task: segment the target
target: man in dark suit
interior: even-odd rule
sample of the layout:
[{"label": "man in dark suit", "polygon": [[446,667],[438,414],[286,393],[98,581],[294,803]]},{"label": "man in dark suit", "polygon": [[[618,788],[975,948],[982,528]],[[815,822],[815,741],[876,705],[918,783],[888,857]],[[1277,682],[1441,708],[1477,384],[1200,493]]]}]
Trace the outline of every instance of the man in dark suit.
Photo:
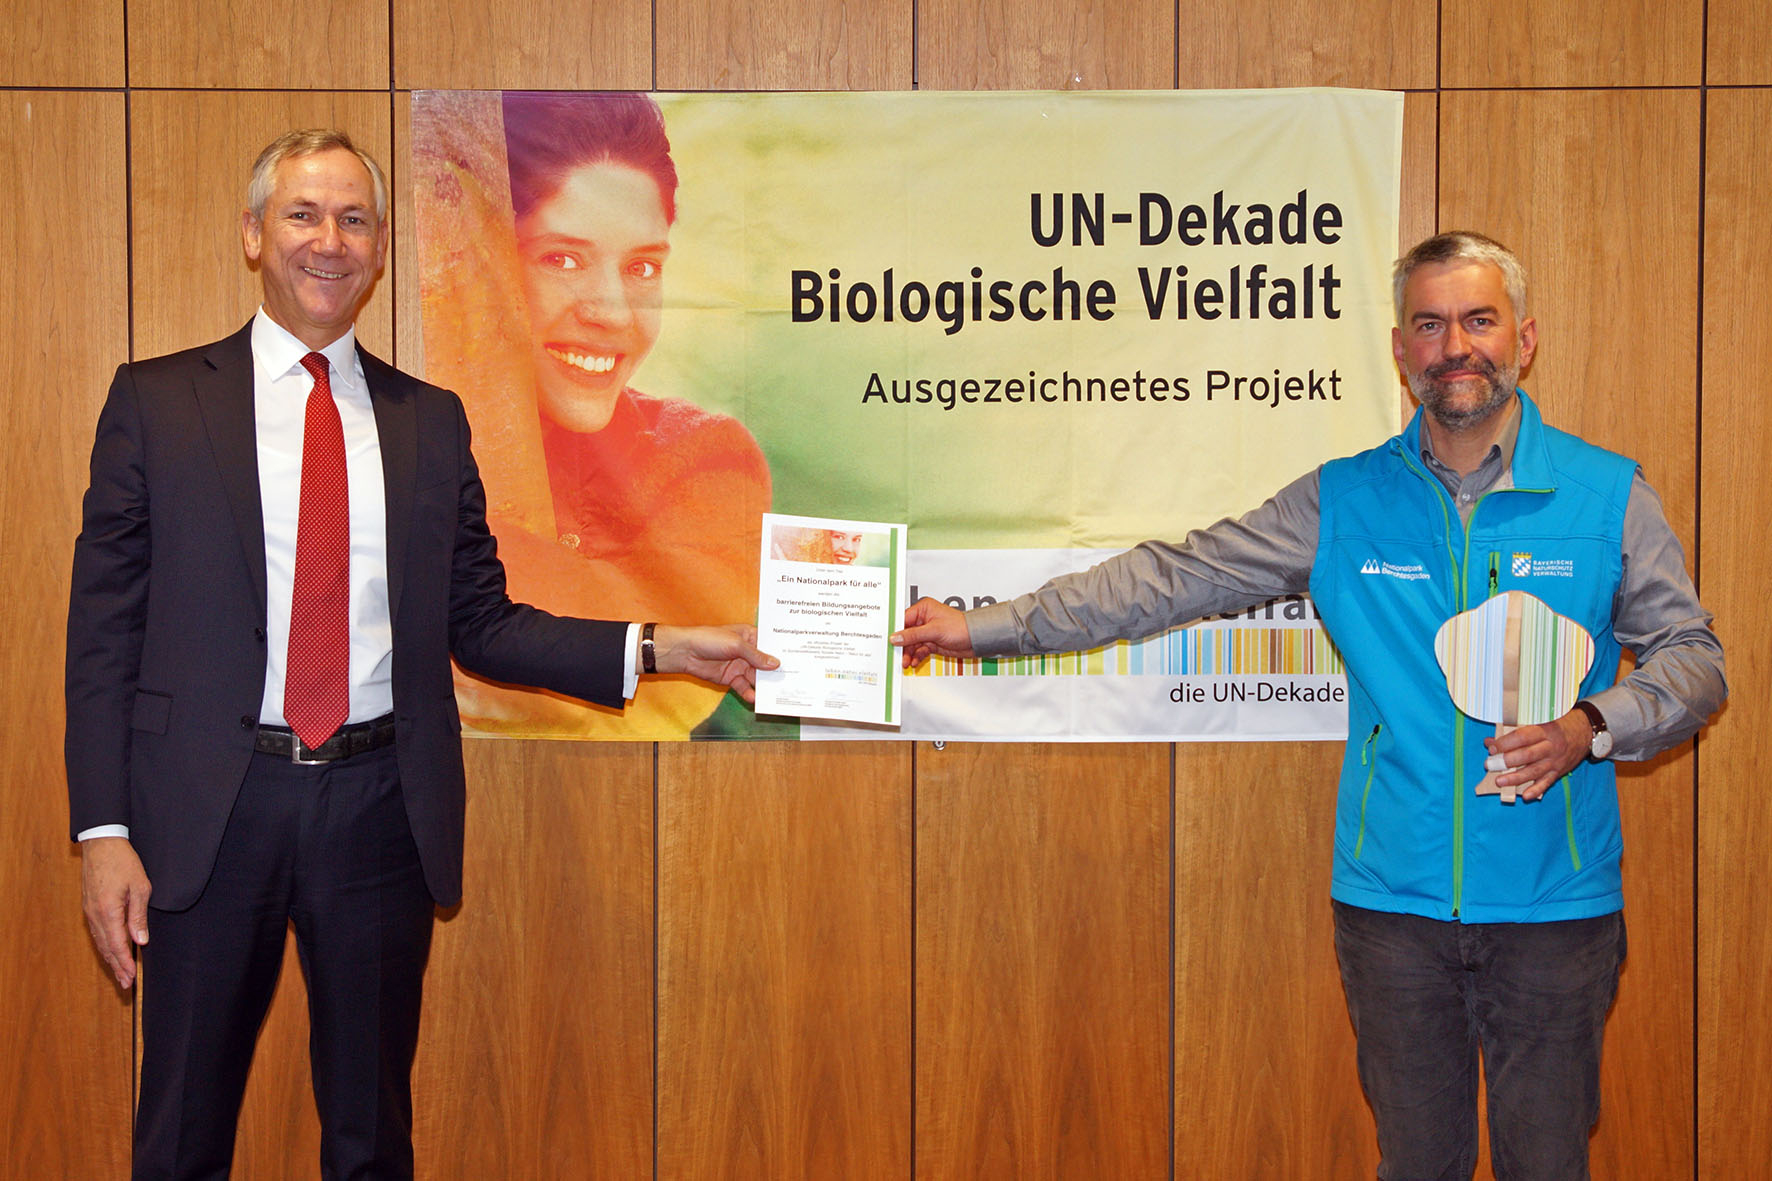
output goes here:
[{"label": "man in dark suit", "polygon": [[460,898],[465,780],[449,657],[478,674],[620,706],[639,671],[695,675],[752,696],[752,669],[771,666],[747,626],[680,628],[558,618],[508,599],[459,400],[373,358],[355,344],[353,323],[387,254],[386,185],[379,167],[339,132],[285,134],[258,157],[241,225],[245,254],[260,267],[264,304],[246,328],[211,346],[120,367],[99,420],[73,571],[67,662],[67,760],[72,832],[82,845],[84,910],[96,945],[122,988],[134,983],[136,947],[147,971],[134,1175],[138,1178],[227,1177],[250,1056],[279,971],[285,930],[293,922],[310,997],[314,1089],[323,1132],[322,1174],[329,1179],[412,1176],[410,1074],[433,910]]}]

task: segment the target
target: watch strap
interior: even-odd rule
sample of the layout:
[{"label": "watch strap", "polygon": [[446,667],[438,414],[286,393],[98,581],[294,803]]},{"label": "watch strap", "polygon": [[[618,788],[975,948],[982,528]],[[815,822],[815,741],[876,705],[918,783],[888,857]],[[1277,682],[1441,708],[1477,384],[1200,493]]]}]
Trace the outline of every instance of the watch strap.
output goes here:
[{"label": "watch strap", "polygon": [[1578,700],[1573,707],[1582,712],[1589,722],[1592,731],[1587,758],[1595,761],[1602,760],[1610,754],[1613,745],[1608,726],[1602,714],[1593,703],[1585,700]]}]

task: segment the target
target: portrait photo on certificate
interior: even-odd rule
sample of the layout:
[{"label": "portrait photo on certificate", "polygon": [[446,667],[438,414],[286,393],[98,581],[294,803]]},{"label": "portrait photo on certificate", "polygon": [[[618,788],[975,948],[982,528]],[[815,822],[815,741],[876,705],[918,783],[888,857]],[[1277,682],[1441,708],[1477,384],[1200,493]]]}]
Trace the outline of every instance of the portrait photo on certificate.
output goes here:
[{"label": "portrait photo on certificate", "polygon": [[759,647],[780,658],[780,668],[757,674],[757,713],[892,726],[899,725],[901,700],[898,652],[887,643],[906,605],[905,564],[907,526],[903,525],[775,514],[763,514],[758,617]]}]

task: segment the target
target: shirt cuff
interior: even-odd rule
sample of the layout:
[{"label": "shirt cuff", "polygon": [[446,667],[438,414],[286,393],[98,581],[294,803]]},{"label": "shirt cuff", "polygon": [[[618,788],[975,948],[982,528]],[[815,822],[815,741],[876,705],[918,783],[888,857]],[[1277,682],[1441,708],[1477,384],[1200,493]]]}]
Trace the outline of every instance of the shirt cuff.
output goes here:
[{"label": "shirt cuff", "polygon": [[76,834],[76,841],[82,842],[92,839],[106,837],[120,837],[128,840],[129,830],[128,825],[114,824],[96,826],[83,830]]},{"label": "shirt cuff", "polygon": [[624,647],[623,698],[630,701],[636,694],[638,679],[637,655],[641,625],[637,623],[628,623]]},{"label": "shirt cuff", "polygon": [[1644,712],[1635,695],[1622,682],[1582,697],[1597,709],[1605,720],[1608,732],[1613,736],[1614,747],[1607,760],[1635,761],[1647,756],[1641,753],[1627,754],[1639,750],[1646,724]]},{"label": "shirt cuff", "polygon": [[972,609],[965,612],[969,643],[976,655],[985,658],[1019,654],[1021,650],[1019,633],[1013,609],[1008,602],[999,602]]}]

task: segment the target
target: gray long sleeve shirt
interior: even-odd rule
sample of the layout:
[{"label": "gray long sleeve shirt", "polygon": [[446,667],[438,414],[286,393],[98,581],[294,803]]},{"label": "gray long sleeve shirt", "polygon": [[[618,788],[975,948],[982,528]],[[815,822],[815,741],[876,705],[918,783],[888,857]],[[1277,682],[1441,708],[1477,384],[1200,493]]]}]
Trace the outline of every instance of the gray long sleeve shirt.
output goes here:
[{"label": "gray long sleeve shirt", "polygon": [[[1319,471],[1311,470],[1249,513],[1190,533],[1181,543],[1149,541],[1080,573],[1056,578],[1030,594],[967,612],[972,647],[981,656],[1082,650],[1120,639],[1135,639],[1210,615],[1232,612],[1280,595],[1307,591],[1319,539]],[[1622,531],[1623,571],[1613,606],[1613,634],[1636,658],[1636,667],[1617,684],[1590,697],[1615,737],[1614,759],[1642,760],[1693,735],[1727,697],[1721,646],[1685,568],[1682,548],[1665,518],[1660,499],[1638,471],[1631,487]],[[1423,431],[1422,460],[1445,485],[1466,524],[1477,501],[1488,491],[1509,488],[1519,417],[1515,411],[1512,423],[1478,469],[1463,478],[1433,457]]]}]

